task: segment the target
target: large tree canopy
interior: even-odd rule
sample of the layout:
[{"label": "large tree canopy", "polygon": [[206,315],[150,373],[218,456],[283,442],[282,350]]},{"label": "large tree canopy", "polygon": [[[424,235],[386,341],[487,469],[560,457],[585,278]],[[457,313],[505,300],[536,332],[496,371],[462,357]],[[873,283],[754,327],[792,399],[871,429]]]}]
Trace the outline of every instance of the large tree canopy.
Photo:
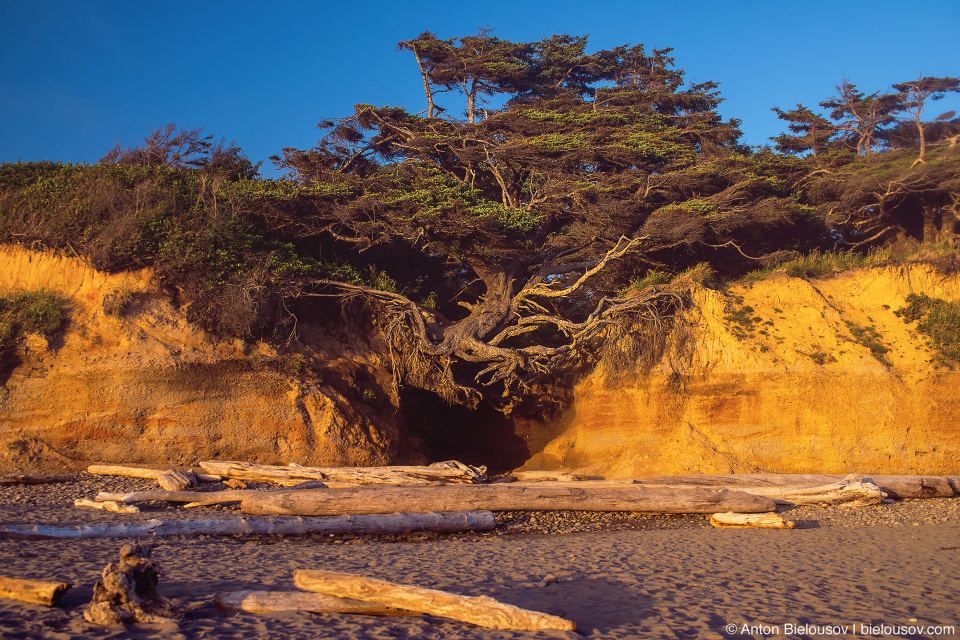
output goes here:
[{"label": "large tree canopy", "polygon": [[[352,116],[319,124],[327,132],[313,150],[286,149],[276,161],[301,183],[315,186],[318,194],[308,211],[278,212],[275,224],[301,237],[316,237],[355,247],[386,266],[391,249],[406,257],[403,265],[394,265],[391,278],[414,287],[422,297],[346,282],[320,281],[322,294],[362,295],[379,303],[382,324],[408,382],[442,391],[452,400],[469,403],[483,396],[506,409],[544,381],[563,377],[593,361],[605,341],[638,323],[661,322],[677,310],[680,294],[655,288],[624,297],[616,295],[631,275],[658,265],[695,262],[723,252],[734,264],[781,250],[785,239],[808,234],[806,210],[792,199],[787,186],[799,163],[764,155],[752,156],[739,146],[738,121],[720,118],[717,83],[686,84],[668,50],[628,45],[587,55],[584,37],[553,36],[534,43],[511,43],[483,33],[444,41],[429,32],[399,45],[414,54],[423,82],[428,109],[417,115],[398,107],[356,106]],[[440,109],[437,95],[454,91],[465,101],[463,113]],[[481,98],[498,95],[501,108],[481,108]]]}]

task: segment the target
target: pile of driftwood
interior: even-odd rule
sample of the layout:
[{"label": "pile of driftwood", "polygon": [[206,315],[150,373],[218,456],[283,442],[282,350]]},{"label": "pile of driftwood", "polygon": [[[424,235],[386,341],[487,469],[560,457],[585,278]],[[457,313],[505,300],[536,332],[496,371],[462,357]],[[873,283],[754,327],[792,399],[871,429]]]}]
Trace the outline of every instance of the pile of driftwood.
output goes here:
[{"label": "pile of driftwood", "polygon": [[[778,505],[834,505],[861,506],[902,498],[951,497],[960,493],[960,477],[823,475],[813,474],[751,474],[672,476],[627,480],[608,480],[569,473],[543,472],[519,472],[491,481],[485,470],[452,460],[425,466],[357,467],[315,467],[264,465],[233,461],[205,461],[195,470],[161,470],[109,465],[91,465],[88,472],[156,479],[160,489],[127,493],[100,492],[94,500],[78,499],[74,505],[123,513],[137,512],[139,502],[182,503],[186,508],[239,502],[242,513],[258,518],[201,519],[61,527],[26,525],[0,527],[0,535],[40,537],[105,537],[200,534],[395,533],[492,529],[494,525],[493,511],[534,510],[616,511],[683,514],[711,514],[713,526],[793,527],[776,513]],[[248,488],[253,483],[279,488],[270,490]],[[31,476],[27,481],[42,481],[43,477]]]}]

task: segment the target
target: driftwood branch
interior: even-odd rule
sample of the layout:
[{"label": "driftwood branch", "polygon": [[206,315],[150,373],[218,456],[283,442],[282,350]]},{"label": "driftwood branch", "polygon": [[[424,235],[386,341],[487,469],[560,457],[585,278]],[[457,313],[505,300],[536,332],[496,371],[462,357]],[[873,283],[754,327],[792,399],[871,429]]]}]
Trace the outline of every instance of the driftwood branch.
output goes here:
[{"label": "driftwood branch", "polygon": [[793,521],[788,521],[778,514],[774,513],[756,514],[718,513],[710,515],[710,524],[716,528],[762,528],[785,529],[794,529],[796,525]]},{"label": "driftwood branch", "polygon": [[179,535],[209,535],[278,534],[283,535],[313,533],[332,534],[403,534],[418,531],[445,532],[494,529],[495,525],[494,515],[488,511],[460,511],[441,513],[398,513],[367,515],[346,515],[316,518],[286,517],[206,519],[166,521],[155,519],[146,522],[72,526],[22,525],[0,525],[0,538],[21,538],[32,539],[55,538],[111,538]]},{"label": "driftwood branch", "polygon": [[43,605],[50,607],[57,606],[65,593],[73,586],[69,583],[65,582],[31,580],[0,576],[0,597],[13,599]]},{"label": "driftwood branch", "polygon": [[545,629],[576,630],[576,624],[566,619],[505,604],[486,596],[462,596],[443,591],[399,584],[351,574],[314,570],[297,570],[293,578],[298,588],[325,593],[339,597],[359,599],[393,607],[426,613],[467,622],[488,628],[519,630],[536,630]]},{"label": "driftwood branch", "polygon": [[97,501],[86,499],[77,499],[73,502],[75,507],[84,508],[89,508],[116,513],[128,514],[133,513],[139,513],[140,509],[136,505],[125,504],[115,501]]},{"label": "driftwood branch", "polygon": [[[169,470],[152,469],[148,468],[113,465],[92,465],[87,468],[88,473],[99,475],[115,475],[129,477],[158,480],[165,474],[169,473]],[[208,474],[193,472],[198,481],[207,482],[217,482],[221,480],[220,476]]]}]

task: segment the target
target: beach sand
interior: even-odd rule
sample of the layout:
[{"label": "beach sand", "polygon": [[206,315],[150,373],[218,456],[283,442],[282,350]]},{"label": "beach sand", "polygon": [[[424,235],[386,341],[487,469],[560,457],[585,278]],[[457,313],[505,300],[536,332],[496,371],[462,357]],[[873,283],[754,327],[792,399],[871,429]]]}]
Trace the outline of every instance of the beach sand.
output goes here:
[{"label": "beach sand", "polygon": [[[130,539],[38,540],[0,539],[0,574],[25,578],[71,581],[75,586],[55,609],[0,598],[0,636],[14,640],[84,638],[364,639],[407,638],[699,638],[824,637],[828,626],[844,627],[844,637],[957,637],[960,625],[960,500],[943,499],[906,502],[863,509],[802,507],[784,514],[800,524],[796,530],[718,530],[707,527],[705,517],[654,517],[610,522],[629,530],[537,534],[537,518],[500,518],[506,525],[493,532],[433,535],[413,534],[394,541],[347,536],[249,537],[160,537],[146,540],[165,573],[157,590],[178,602],[186,614],[181,624],[98,627],[83,621],[82,610],[103,567],[116,559],[120,546]],[[469,595],[486,595],[517,606],[564,616],[576,622],[578,633],[496,631],[431,616],[394,618],[303,613],[257,614],[218,612],[212,603],[215,593],[244,589],[293,590],[293,571],[299,567],[342,571]],[[0,496],[0,519],[6,523],[122,521],[130,516],[86,511],[29,498],[53,495],[54,488],[7,488]],[[240,515],[236,510],[158,509],[134,517],[202,517]],[[933,633],[908,627],[953,626],[952,633]]]}]

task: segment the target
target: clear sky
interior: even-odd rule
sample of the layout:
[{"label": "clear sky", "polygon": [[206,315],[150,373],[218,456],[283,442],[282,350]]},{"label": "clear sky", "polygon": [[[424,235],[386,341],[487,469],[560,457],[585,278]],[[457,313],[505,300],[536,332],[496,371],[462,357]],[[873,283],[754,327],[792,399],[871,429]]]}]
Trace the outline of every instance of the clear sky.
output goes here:
[{"label": "clear sky", "polygon": [[[396,43],[428,30],[443,38],[472,34],[481,26],[495,27],[497,36],[516,41],[533,41],[552,34],[590,35],[589,51],[630,43],[673,48],[676,62],[690,81],[718,81],[723,98],[722,114],[743,119],[744,143],[758,146],[785,129],[769,108],[791,108],[798,102],[814,108],[845,76],[869,93],[921,76],[960,76],[960,0],[595,0],[486,0],[482,2],[419,0],[262,1],[232,0],[169,0],[141,3],[128,0],[36,0],[4,3],[0,33],[0,160],[95,162],[117,142],[135,146],[152,130],[169,122],[235,141],[255,163],[288,146],[306,148],[315,143],[320,119],[349,115],[353,103],[394,104],[417,112],[425,107],[420,78],[412,55],[396,50]],[[930,107],[929,116],[960,107],[960,97],[954,95]],[[277,175],[268,161],[261,173]]]}]

